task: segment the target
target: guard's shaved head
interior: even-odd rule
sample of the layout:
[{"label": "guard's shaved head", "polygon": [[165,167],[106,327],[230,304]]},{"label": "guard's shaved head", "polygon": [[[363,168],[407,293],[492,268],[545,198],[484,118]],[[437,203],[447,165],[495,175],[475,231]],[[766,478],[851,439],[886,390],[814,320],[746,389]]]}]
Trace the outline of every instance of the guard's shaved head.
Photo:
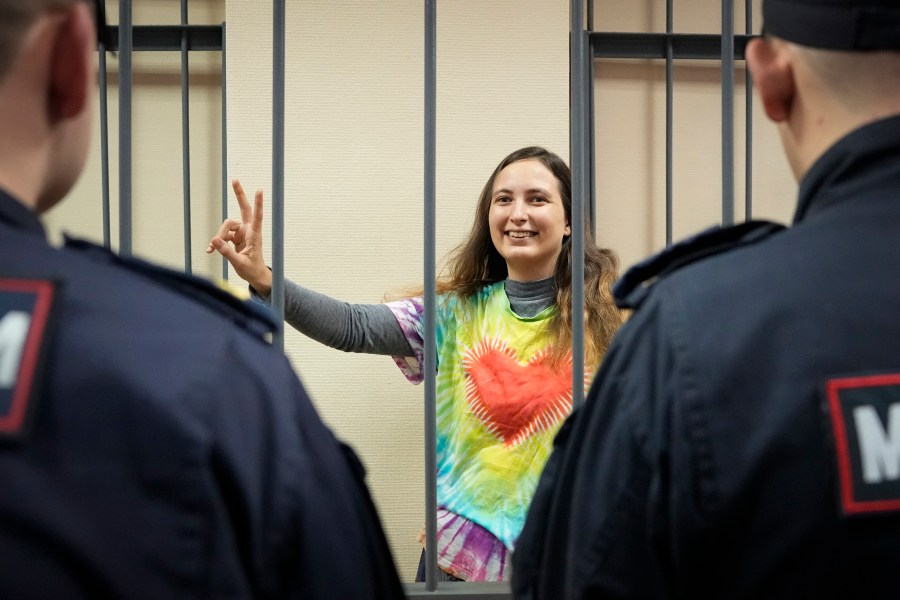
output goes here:
[{"label": "guard's shaved head", "polygon": [[30,24],[45,10],[71,5],[85,0],[0,0],[0,80],[4,77],[20,47],[23,38]]}]

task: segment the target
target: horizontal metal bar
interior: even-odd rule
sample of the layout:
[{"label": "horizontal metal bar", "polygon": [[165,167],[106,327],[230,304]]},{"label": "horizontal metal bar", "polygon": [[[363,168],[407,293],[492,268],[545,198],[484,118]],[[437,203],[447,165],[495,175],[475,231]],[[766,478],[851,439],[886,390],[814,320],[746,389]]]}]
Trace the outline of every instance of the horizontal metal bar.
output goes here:
[{"label": "horizontal metal bar", "polygon": [[[187,50],[200,51],[222,51],[222,25],[147,25],[133,27],[133,51],[182,51],[182,32],[187,31]],[[111,43],[107,50],[112,51],[118,51],[118,26],[108,26],[108,38]]]},{"label": "horizontal metal bar", "polygon": [[[722,56],[721,36],[716,34],[616,33],[610,32],[592,32],[589,36],[591,49],[594,58],[630,58],[665,59],[667,55],[667,42],[671,39],[674,59],[708,59],[721,60]],[[734,35],[734,59],[743,61],[745,46],[754,36],[746,35]]]}]

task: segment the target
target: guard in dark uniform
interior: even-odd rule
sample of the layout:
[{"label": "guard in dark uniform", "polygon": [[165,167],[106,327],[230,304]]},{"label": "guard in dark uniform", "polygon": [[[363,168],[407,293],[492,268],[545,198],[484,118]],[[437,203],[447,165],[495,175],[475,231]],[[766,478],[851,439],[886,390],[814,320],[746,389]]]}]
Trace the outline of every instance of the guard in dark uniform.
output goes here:
[{"label": "guard in dark uniform", "polygon": [[90,244],[70,242],[62,250],[49,246],[37,215],[61,199],[77,179],[88,147],[94,87],[95,33],[90,4],[82,1],[0,0],[0,250],[0,598],[400,598],[404,596],[357,458],[322,423],[285,358],[262,339],[275,326],[269,315],[200,280],[116,256]]},{"label": "guard in dark uniform", "polygon": [[900,2],[883,0],[763,0],[765,38],[751,41],[746,56],[767,115],[780,126],[786,154],[801,186],[793,227],[754,222],[710,231],[677,245],[628,272],[615,289],[620,306],[635,309],[610,350],[586,402],[563,427],[544,472],[514,554],[513,589],[517,598],[900,598],[900,276]]}]

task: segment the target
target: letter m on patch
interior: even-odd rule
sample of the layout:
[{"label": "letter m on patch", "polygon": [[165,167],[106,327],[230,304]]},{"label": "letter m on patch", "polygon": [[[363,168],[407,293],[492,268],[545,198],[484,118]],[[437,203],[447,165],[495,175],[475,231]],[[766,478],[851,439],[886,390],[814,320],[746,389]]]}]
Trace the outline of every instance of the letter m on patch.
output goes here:
[{"label": "letter m on patch", "polygon": [[830,379],[825,387],[835,447],[841,508],[845,515],[900,511],[900,373]]},{"label": "letter m on patch", "polygon": [[44,376],[45,360],[49,344],[52,309],[56,292],[55,283],[47,280],[19,279],[0,277],[0,440],[23,440],[27,435],[34,413]]}]

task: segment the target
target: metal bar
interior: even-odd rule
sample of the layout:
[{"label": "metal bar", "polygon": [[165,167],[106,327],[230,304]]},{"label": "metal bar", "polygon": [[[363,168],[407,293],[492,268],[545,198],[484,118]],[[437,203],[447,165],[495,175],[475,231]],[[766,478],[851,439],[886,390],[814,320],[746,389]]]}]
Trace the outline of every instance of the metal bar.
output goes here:
[{"label": "metal bar", "polygon": [[733,0],[722,0],[722,33],[721,37],[722,99],[722,224],[727,226],[734,223],[734,72],[734,39]]},{"label": "metal bar", "polygon": [[102,203],[102,217],[103,243],[105,248],[111,249],[110,204],[109,175],[108,103],[108,87],[105,43],[101,41],[98,46],[99,62],[99,83],[100,117],[101,169]]},{"label": "metal bar", "polygon": [[584,400],[584,243],[585,197],[587,197],[590,166],[587,162],[589,154],[585,132],[588,110],[584,80],[593,64],[589,56],[588,35],[583,28],[583,0],[571,0],[570,7],[571,28],[570,37],[570,146],[572,174],[571,223],[572,234],[571,239],[572,258],[571,262],[572,306],[572,405],[578,407]]},{"label": "metal bar", "polygon": [[437,590],[437,555],[436,432],[436,216],[436,37],[436,0],[425,0],[424,11],[424,224],[424,300],[425,308],[424,391],[425,478],[426,542],[426,574],[425,589],[430,592]]},{"label": "metal bar", "polygon": [[[222,143],[221,158],[222,162],[221,171],[222,199],[221,197],[222,220],[226,219],[228,214],[228,198],[229,194],[228,175],[227,108],[227,70],[226,25],[224,21],[221,25],[222,30],[221,69],[221,133]],[[222,256],[222,280],[228,280],[228,261]]]},{"label": "metal bar", "polygon": [[284,190],[285,78],[285,0],[273,0],[273,134],[272,138],[273,148],[272,189],[272,240],[273,256],[272,261],[273,283],[271,299],[278,326],[273,335],[273,345],[283,351],[284,343]]},{"label": "metal bar", "polygon": [[119,15],[119,116],[119,254],[126,257],[132,255],[132,70],[132,11],[131,0],[120,0]]},{"label": "metal bar", "polygon": [[[182,115],[183,195],[184,265],[184,271],[189,274],[192,272],[191,258],[192,254],[191,225],[191,178],[190,155],[190,124],[189,101],[189,68],[187,30],[183,28],[181,47],[181,73]],[[181,25],[186,25],[188,20],[187,0],[181,0]]]},{"label": "metal bar", "polygon": [[589,60],[591,78],[588,79],[587,104],[590,108],[588,112],[587,145],[589,170],[588,179],[588,202],[586,206],[586,212],[588,221],[591,225],[592,231],[592,235],[596,236],[597,213],[596,208],[597,201],[596,194],[597,185],[596,170],[596,135],[595,112],[593,109],[595,101],[593,69],[593,62]]},{"label": "metal bar", "polygon": [[[588,197],[587,214],[594,234],[597,222],[596,207],[596,129],[595,114],[594,65],[592,57],[588,57],[588,75],[585,80],[587,99],[587,118],[588,122],[586,131],[588,158],[588,182],[589,190]],[[587,30],[592,32],[594,24],[594,0],[587,0]],[[589,45],[587,51],[591,51]]]},{"label": "metal bar", "polygon": [[[193,51],[220,51],[222,47],[223,31],[219,25],[143,25],[133,27],[132,38],[132,49],[136,51],[180,51],[182,47],[182,39],[186,31],[187,37],[187,49]],[[106,49],[111,52],[119,50],[118,35],[118,26],[108,26],[109,38],[112,45]]]},{"label": "metal bar", "polygon": [[673,110],[673,86],[674,74],[673,70],[674,58],[673,42],[672,37],[674,27],[673,0],[667,0],[666,49],[666,180],[665,184],[666,202],[666,246],[671,246],[673,239],[673,126],[674,119]]},{"label": "metal bar", "polygon": [[[753,138],[753,82],[749,68],[745,68],[745,75],[745,220],[750,221],[752,217],[752,160]],[[745,31],[748,36],[752,36],[752,7],[751,0],[745,0]]]},{"label": "metal bar", "polygon": [[[624,33],[593,32],[589,35],[594,58],[632,58],[665,59],[667,55],[667,39],[671,38],[674,59],[711,59],[720,60],[722,56],[721,35],[711,34]],[[753,37],[746,35],[739,35],[733,37],[734,59],[742,60],[747,42]]]}]

